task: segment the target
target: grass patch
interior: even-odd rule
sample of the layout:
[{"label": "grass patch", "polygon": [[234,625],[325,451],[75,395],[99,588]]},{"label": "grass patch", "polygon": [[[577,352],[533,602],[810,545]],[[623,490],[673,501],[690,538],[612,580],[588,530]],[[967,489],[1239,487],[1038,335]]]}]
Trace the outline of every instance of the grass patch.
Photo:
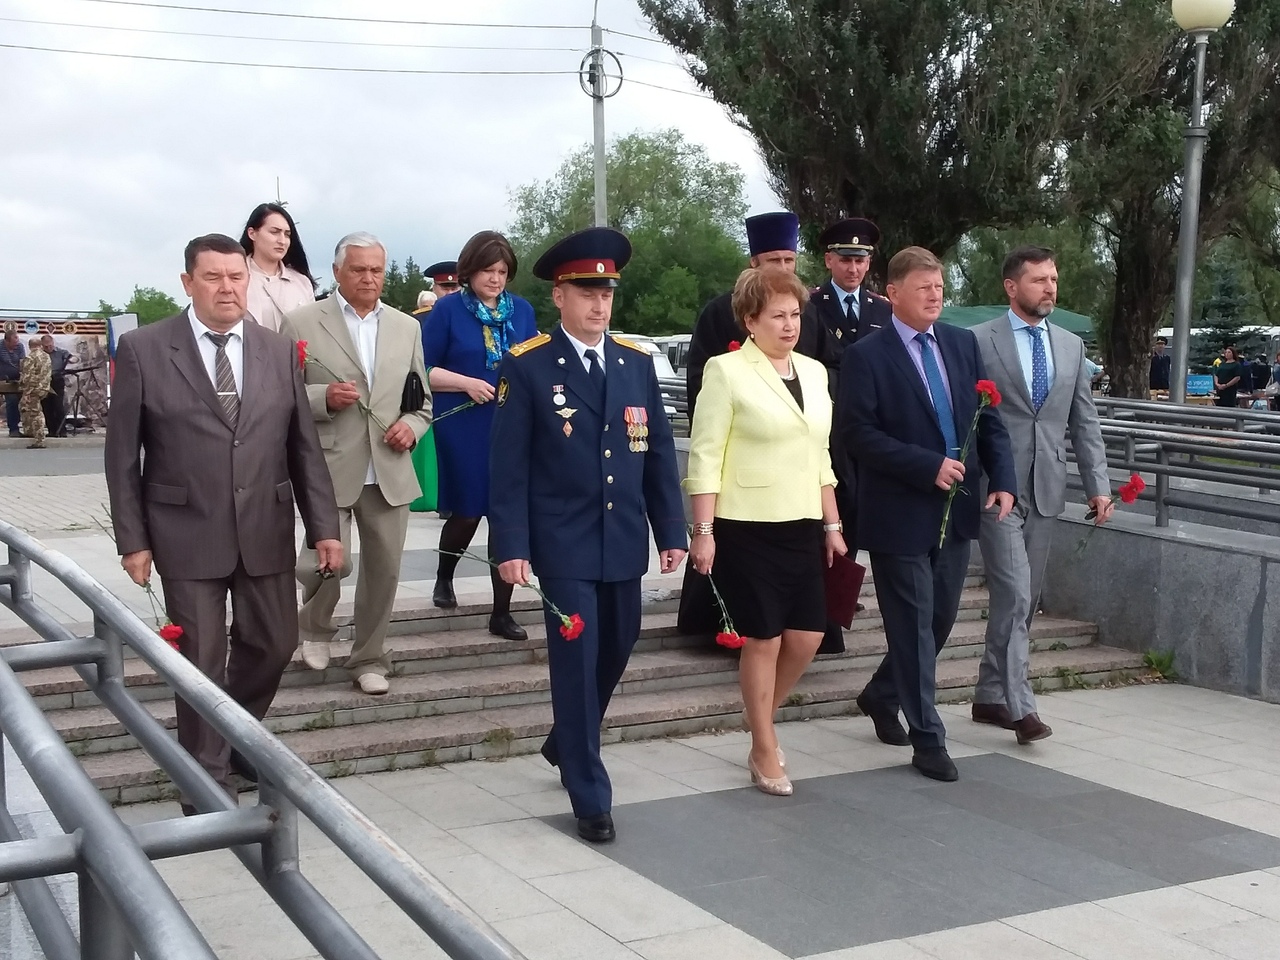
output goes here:
[{"label": "grass patch", "polygon": [[1175,666],[1176,653],[1169,650],[1148,650],[1143,655],[1143,661],[1146,666],[1166,681],[1173,681],[1180,678]]}]

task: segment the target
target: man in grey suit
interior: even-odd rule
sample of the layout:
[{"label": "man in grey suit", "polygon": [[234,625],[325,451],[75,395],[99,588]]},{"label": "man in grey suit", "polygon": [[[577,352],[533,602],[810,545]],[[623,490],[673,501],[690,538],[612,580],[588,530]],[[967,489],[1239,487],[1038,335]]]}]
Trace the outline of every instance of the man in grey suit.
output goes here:
[{"label": "man in grey suit", "polygon": [[[431,414],[419,321],[381,302],[387,256],[384,246],[370,233],[352,233],[337,243],[333,268],[337,286],[332,296],[292,312],[282,322],[281,333],[306,344],[306,391],[337,496],[342,542],[349,549],[353,517],[361,539],[360,564],[355,596],[353,650],[344,665],[355,685],[367,695],[387,694],[390,660],[384,647],[397,588],[411,502],[422,495],[409,453],[430,426]],[[305,594],[299,622],[303,661],[314,669],[325,669],[336,629],[332,619],[340,594],[340,579],[321,577],[311,551],[301,553],[296,574]],[[426,398],[421,409],[402,411],[406,379],[416,373]],[[351,573],[349,558],[340,575]]]},{"label": "man in grey suit", "polygon": [[[105,466],[115,538],[123,566],[135,583],[148,584],[153,563],[162,580],[166,613],[183,630],[178,649],[255,717],[264,717],[296,646],[297,612],[293,580],[295,501],[322,569],[336,569],[342,562],[337,507],[292,342],[246,319],[248,269],[244,250],[228,236],[210,235],[194,239],[186,246],[182,283],[193,303],[179,314],[124,335],[118,346],[105,451]],[[180,698],[177,703],[178,740],[234,798],[231,770],[256,780],[256,772]],[[230,592],[233,612],[228,656],[226,597]]]},{"label": "man in grey suit", "polygon": [[1039,719],[1029,677],[1029,629],[1039,602],[1055,520],[1065,508],[1067,477],[1065,439],[1069,430],[1087,498],[1099,524],[1106,522],[1113,509],[1104,447],[1081,338],[1049,322],[1056,303],[1058,275],[1051,249],[1024,245],[1009,253],[1003,267],[1004,286],[1011,306],[1008,313],[974,328],[988,376],[996,382],[1004,399],[999,410],[1009,434],[1018,478],[1018,503],[1003,521],[992,510],[983,511],[979,539],[990,596],[985,648],[972,710],[973,720],[1014,730],[1022,745],[1051,736],[1052,730]]}]

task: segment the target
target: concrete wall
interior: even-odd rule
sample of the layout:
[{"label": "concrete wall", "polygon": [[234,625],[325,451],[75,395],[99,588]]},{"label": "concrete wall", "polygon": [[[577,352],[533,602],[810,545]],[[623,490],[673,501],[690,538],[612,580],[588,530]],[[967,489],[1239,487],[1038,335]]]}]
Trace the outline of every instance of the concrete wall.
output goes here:
[{"label": "concrete wall", "polygon": [[1095,533],[1083,555],[1075,547],[1091,526],[1083,520],[1085,507],[1073,504],[1057,526],[1042,603],[1047,613],[1098,623],[1101,643],[1137,651],[1173,650],[1177,670],[1185,682],[1280,703],[1280,537],[1177,522],[1166,528],[1155,528],[1153,519],[1119,507],[1113,521]]}]

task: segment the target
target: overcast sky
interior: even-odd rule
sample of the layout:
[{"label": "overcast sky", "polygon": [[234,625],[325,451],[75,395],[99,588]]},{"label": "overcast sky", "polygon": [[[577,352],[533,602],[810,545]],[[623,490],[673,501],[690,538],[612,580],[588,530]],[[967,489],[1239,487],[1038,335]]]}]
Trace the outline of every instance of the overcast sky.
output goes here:
[{"label": "overcast sky", "polygon": [[[194,235],[218,231],[238,236],[252,207],[275,197],[277,176],[317,275],[327,276],[334,243],[345,232],[364,228],[381,236],[395,260],[411,256],[421,265],[455,256],[463,240],[479,229],[504,227],[510,220],[509,193],[515,186],[551,175],[567,153],[591,140],[593,111],[574,73],[588,45],[593,0],[363,0],[164,0],[136,6],[98,0],[0,0],[0,43],[192,59],[413,70],[569,70],[570,76],[481,76],[342,73],[159,62],[0,48],[0,308],[84,310],[127,300],[134,285],[156,286],[181,301],[181,247]],[[605,106],[609,136],[673,125],[721,159],[743,166],[753,213],[776,207],[753,144],[710,100],[630,83]],[[620,53],[629,79],[694,92],[673,51],[661,44],[606,33],[605,46]],[[518,29],[343,23],[153,8],[183,2],[188,5],[354,17],[483,23],[581,25],[580,30]],[[606,29],[653,37],[633,0],[600,0],[600,22]],[[23,23],[16,19],[270,39],[230,39]],[[283,37],[347,43],[284,43]]]}]

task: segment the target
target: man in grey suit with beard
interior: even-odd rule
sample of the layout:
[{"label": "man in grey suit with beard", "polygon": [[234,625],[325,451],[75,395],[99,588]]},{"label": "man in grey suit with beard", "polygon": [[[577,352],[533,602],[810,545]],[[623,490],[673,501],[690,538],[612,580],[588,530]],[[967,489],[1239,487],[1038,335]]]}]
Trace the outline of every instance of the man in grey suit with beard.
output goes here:
[{"label": "man in grey suit with beard", "polygon": [[1004,398],[999,411],[1009,434],[1018,478],[1018,503],[1003,521],[990,509],[983,511],[979,539],[990,597],[985,646],[972,712],[973,720],[1012,729],[1021,745],[1049,737],[1053,731],[1039,719],[1029,677],[1029,629],[1039,601],[1055,521],[1065,508],[1067,476],[1065,438],[1069,431],[1080,473],[1097,524],[1105,523],[1112,513],[1105,447],[1091,390],[1083,340],[1049,321],[1056,303],[1058,277],[1053,250],[1027,245],[1012,251],[1003,264],[1004,287],[1011,306],[1008,313],[974,328],[988,376],[995,381]]},{"label": "man in grey suit with beard", "polygon": [[[330,572],[342,566],[338,510],[292,341],[245,318],[249,270],[243,248],[229,237],[215,234],[197,238],[187,245],[182,283],[193,303],[181,313],[122,336],[118,348],[105,450],[105,470],[116,542],[123,566],[135,583],[148,584],[153,564],[162,579],[166,614],[183,632],[178,649],[258,720],[265,716],[296,646],[294,506],[296,502],[320,568]],[[234,798],[231,770],[255,781],[258,775],[189,705],[177,700],[178,740]],[[233,611],[229,645],[225,605],[229,592]]]}]

